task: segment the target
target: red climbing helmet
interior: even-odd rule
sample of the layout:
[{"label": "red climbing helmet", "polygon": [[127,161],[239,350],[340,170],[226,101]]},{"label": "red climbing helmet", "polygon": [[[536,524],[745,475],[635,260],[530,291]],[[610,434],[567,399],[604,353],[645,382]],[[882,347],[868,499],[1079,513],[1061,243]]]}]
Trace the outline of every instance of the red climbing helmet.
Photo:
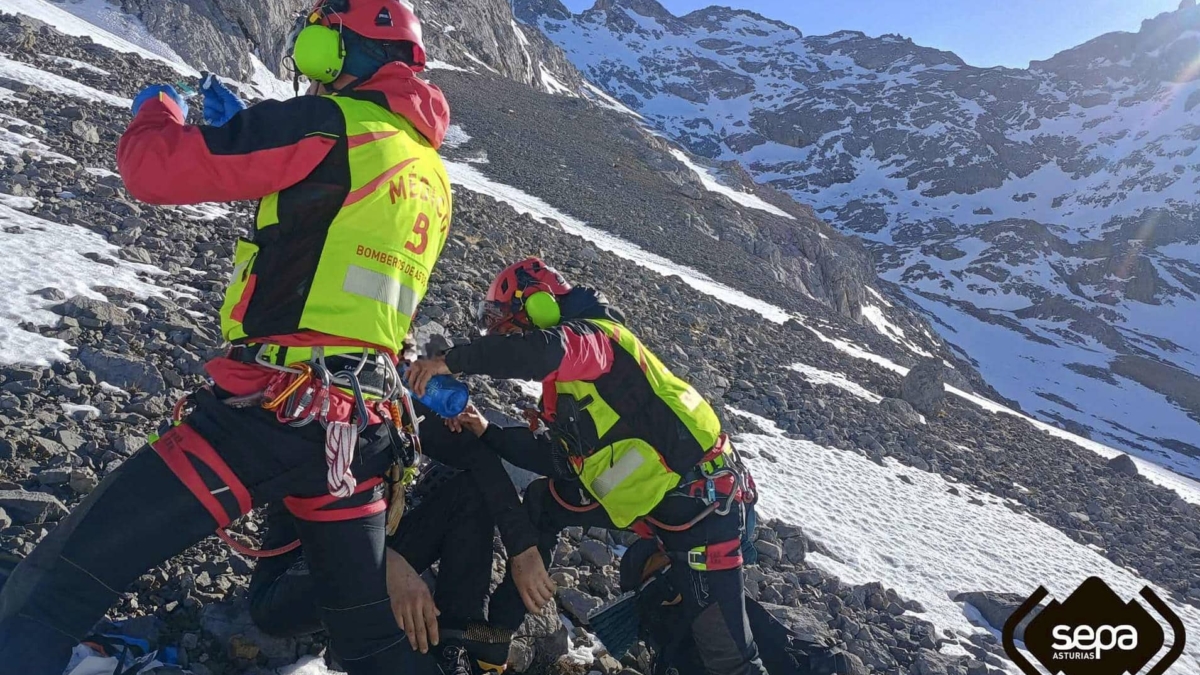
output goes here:
[{"label": "red climbing helmet", "polygon": [[419,20],[407,3],[402,0],[317,0],[309,14],[321,13],[320,23],[330,27],[341,26],[367,39],[389,42],[412,42],[414,62],[413,70],[419,72],[426,66],[427,56],[423,41],[423,31]]},{"label": "red climbing helmet", "polygon": [[530,257],[508,267],[498,274],[492,283],[484,301],[479,305],[478,324],[481,332],[506,332],[511,329],[524,330],[536,328],[547,328],[557,324],[561,317],[556,297],[570,293],[571,287],[559,272],[536,257]]}]

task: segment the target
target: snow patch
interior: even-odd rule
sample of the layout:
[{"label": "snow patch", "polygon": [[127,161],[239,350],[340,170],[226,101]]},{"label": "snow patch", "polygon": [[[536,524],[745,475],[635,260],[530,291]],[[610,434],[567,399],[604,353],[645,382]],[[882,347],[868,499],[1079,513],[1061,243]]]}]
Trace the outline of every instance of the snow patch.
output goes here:
[{"label": "snow patch", "polygon": [[708,191],[718,193],[745,207],[761,210],[782,217],[794,220],[793,216],[770,204],[755,195],[739,191],[720,183],[710,169],[701,167],[690,159],[685,153],[672,147],[671,154],[693,172]]},{"label": "snow patch", "polygon": [[35,198],[23,196],[17,196],[0,193],[0,204],[13,209],[28,210],[36,208],[40,202]]},{"label": "snow patch", "polygon": [[474,73],[475,71],[446,62],[434,59],[427,61],[426,68],[428,70],[441,70]]},{"label": "snow patch", "polygon": [[862,306],[861,313],[864,319],[870,323],[875,330],[900,346],[923,357],[932,358],[930,353],[908,340],[903,330],[888,320],[882,309],[873,305],[866,304]]},{"label": "snow patch", "polygon": [[103,0],[74,0],[60,4],[39,0],[4,0],[4,11],[26,15],[44,22],[69,35],[90,37],[96,43],[118,51],[137,54],[147,58],[166,63],[184,75],[198,76],[199,72],[186,64],[182,58],[165,43],[152,36],[141,21]]},{"label": "snow patch", "polygon": [[801,363],[797,363],[789,366],[790,369],[800,373],[806,380],[814,384],[826,384],[838,387],[872,403],[878,403],[884,398],[850,380],[841,374],[823,370]]},{"label": "snow patch", "polygon": [[45,144],[37,139],[0,127],[0,155],[8,155],[19,156],[28,153],[37,159],[63,163],[76,163],[72,158],[53,151]]},{"label": "snow patch", "polygon": [[781,324],[792,316],[783,309],[752,297],[718,282],[699,272],[652,253],[562,212],[539,198],[511,186],[494,181],[470,164],[447,161],[446,167],[452,182],[473,191],[510,204],[518,211],[544,221],[548,219],[556,221],[564,231],[584,238],[598,247],[666,276],[678,276],[685,283],[701,292],[731,304],[752,310],[770,320]]},{"label": "snow patch", "polygon": [[185,217],[202,221],[209,221],[218,218],[227,218],[232,215],[232,211],[223,205],[216,203],[202,203],[191,205],[183,205],[176,208],[183,213]]},{"label": "snow patch", "polygon": [[541,81],[546,90],[553,94],[561,95],[574,96],[574,92],[568,87],[562,83],[549,72],[545,68],[539,67],[539,72]]},{"label": "snow patch", "polygon": [[[64,225],[23,213],[5,205],[0,205],[0,229],[19,228],[19,233],[6,233],[0,236],[0,256],[6,263],[0,267],[0,287],[6,290],[6,301],[0,305],[0,363],[27,363],[44,366],[52,362],[68,360],[67,350],[72,348],[66,342],[21,329],[17,325],[27,321],[39,325],[53,325],[59,318],[46,308],[58,303],[32,294],[40,289],[51,287],[59,289],[68,297],[79,295],[100,299],[105,297],[91,288],[94,284],[123,288],[141,297],[161,294],[164,289],[141,280],[137,273],[166,274],[153,266],[125,262],[117,259],[117,249],[98,235],[78,226]],[[97,254],[112,261],[111,267],[83,256],[87,253]]]},{"label": "snow patch", "polygon": [[132,100],[107,93],[67,78],[9,59],[6,55],[0,54],[0,76],[22,82],[46,91],[103,103],[128,109],[132,105]]},{"label": "snow patch", "polygon": [[642,116],[611,96],[589,81],[585,79],[583,83],[584,90],[588,93],[590,100],[600,106],[606,108],[629,115],[641,121],[645,120]]},{"label": "snow patch", "polygon": [[[969,401],[992,413],[1003,413],[1017,417],[1050,434],[1108,458],[1125,453],[1121,451],[1066,431],[1008,408],[983,397],[946,385],[947,392]],[[1137,456],[1131,455],[1142,476],[1163,487],[1174,490],[1183,500],[1200,505],[1200,481],[1177,473],[1165,467]],[[876,355],[843,340],[828,337],[805,322],[801,316],[796,318],[822,341],[852,357],[870,361],[901,375],[907,375],[909,369],[881,356]]]},{"label": "snow patch", "polygon": [[[775,518],[804,525],[806,531],[830,550],[834,557],[810,553],[808,560],[847,583],[858,584],[880,581],[904,597],[919,601],[927,611],[920,616],[942,629],[951,629],[970,634],[986,631],[969,623],[963,607],[949,598],[958,591],[991,590],[1028,595],[1041,584],[1062,600],[1089,576],[1101,576],[1123,598],[1133,598],[1148,584],[1165,600],[1170,594],[1032,517],[1012,511],[994,496],[947,480],[935,474],[911,469],[885,457],[883,467],[857,454],[824,447],[811,442],[764,435],[740,435],[736,441],[756,458],[747,460],[755,472],[772,480],[764,485],[757,508],[761,518]],[[1200,609],[1168,601],[1193,635],[1200,626]],[[1188,656],[1176,663],[1174,673],[1199,673],[1200,645],[1188,644]],[[980,507],[969,502],[973,499],[984,502]]]},{"label": "snow patch", "polygon": [[514,380],[514,382],[523,394],[537,400],[541,398],[543,391],[542,383],[531,380]]},{"label": "snow patch", "polygon": [[448,129],[444,138],[443,147],[450,149],[455,149],[469,142],[472,138],[459,124],[451,124]]},{"label": "snow patch", "polygon": [[258,92],[263,99],[287,100],[296,96],[292,83],[281,79],[252,52],[249,56],[253,67],[250,80],[250,86]]},{"label": "snow patch", "polygon": [[94,406],[82,404],[61,403],[60,406],[65,414],[69,416],[74,416],[79,413],[84,413],[96,416],[100,416],[100,410]]},{"label": "snow patch", "polygon": [[50,59],[57,64],[66,66],[75,69],[79,69],[88,71],[105,76],[112,75],[109,71],[97,67],[82,61],[69,58],[44,54],[39,55]]},{"label": "snow patch", "polygon": [[324,664],[324,658],[317,656],[307,656],[291,666],[283,667],[278,670],[278,675],[340,675],[340,673],[328,669]]}]

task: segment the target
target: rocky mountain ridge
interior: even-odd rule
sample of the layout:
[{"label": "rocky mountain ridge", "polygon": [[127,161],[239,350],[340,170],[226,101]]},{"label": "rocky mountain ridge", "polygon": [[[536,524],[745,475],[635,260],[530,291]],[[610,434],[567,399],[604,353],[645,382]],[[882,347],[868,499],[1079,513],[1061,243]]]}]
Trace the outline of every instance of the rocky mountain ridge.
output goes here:
[{"label": "rocky mountain ridge", "polygon": [[[121,9],[142,21],[151,34],[173,49],[187,63],[235,80],[250,81],[257,68],[251,57],[257,58],[271,74],[291,78],[286,64],[287,38],[298,16],[314,4],[308,0],[195,0],[184,2],[163,2],[156,0],[120,0]],[[425,45],[434,58],[468,68],[480,68],[554,94],[575,92],[581,89],[581,78],[562,52],[539,32],[516,24],[506,0],[416,0],[414,8],[423,21]]]},{"label": "rocky mountain ridge", "polygon": [[[713,7],[677,18],[653,0],[605,0],[574,16],[555,0],[516,0],[515,13],[559,44],[586,77],[656,127],[701,156],[740,163],[752,177],[814,207],[832,225],[865,238],[882,277],[898,285],[897,299],[930,316],[940,334],[1006,396],[1048,419],[1093,431],[1097,436],[1199,476],[1200,343],[1185,326],[1196,310],[1200,279],[1200,230],[1196,227],[1200,132],[1194,107],[1200,102],[1200,10],[1192,3],[1143,22],[1140,32],[1107,34],[1024,69],[972,67],[950,52],[924,47],[896,34],[871,37],[851,30],[817,37],[752,12]],[[1145,408],[1121,404],[1129,398],[1147,401]]]},{"label": "rocky mountain ridge", "polygon": [[[446,148],[456,186],[456,223],[418,322],[423,333],[459,336],[471,333],[473,307],[494,271],[521,255],[539,252],[575,280],[605,288],[627,312],[641,339],[715,403],[728,429],[741,439],[764,431],[735,411],[762,415],[786,438],[816,444],[874,467],[897,467],[896,490],[933,476],[953,482],[941,497],[963,512],[1014,511],[1026,519],[1159,585],[1181,611],[1200,604],[1197,506],[1142,476],[1128,456],[1111,462],[1071,441],[1036,431],[1020,418],[990,412],[945,391],[942,380],[986,393],[986,385],[965,382],[933,358],[917,362],[910,348],[863,329],[832,303],[769,289],[798,316],[784,323],[770,322],[752,308],[753,295],[720,299],[685,282],[696,273],[681,267],[665,276],[610,250],[599,236],[575,234],[568,215],[559,222],[521,212],[530,195],[464,187],[469,166],[558,204],[578,203],[571,213],[673,258],[692,259],[706,274],[757,289],[768,281],[742,278],[754,261],[722,234],[702,250],[673,222],[698,218],[735,230],[771,221],[833,254],[850,244],[799,208],[779,202],[795,219],[760,220],[759,211],[714,194],[664,147],[649,146],[625,113],[600,110],[577,98],[541,94],[491,73],[434,69],[430,75],[458,105],[461,138]],[[79,297],[49,287],[28,289],[52,315],[50,321],[22,321],[22,331],[61,342],[72,357],[49,364],[3,364],[0,378],[0,561],[24,556],[59,518],[142,443],[181,392],[201,384],[203,360],[222,349],[214,319],[230,269],[231,245],[249,220],[249,205],[170,209],[135,203],[113,173],[113,144],[128,120],[128,101],[146,80],[173,80],[177,72],[22,20],[1,17],[0,41],[21,46],[0,63],[13,77],[0,78],[0,218],[4,241],[35,240],[56,223],[92,233],[113,245],[81,258],[116,273],[134,262],[160,268],[139,278],[160,288],[148,297],[115,287],[104,273]],[[769,522],[756,533],[762,563],[747,572],[747,592],[778,607],[801,632],[840,642],[872,672],[961,675],[997,674],[1005,664],[997,640],[987,631],[940,630],[924,618],[925,608],[876,582],[849,584],[824,570],[834,561],[830,546],[788,523]],[[160,640],[183,646],[198,675],[258,675],[322,648],[322,638],[275,642],[252,630],[242,605],[250,564],[211,539],[139,579],[111,615],[154,627]],[[568,531],[553,571],[563,588],[557,609],[577,624],[587,609],[613,596],[614,562],[602,551],[625,535],[601,531]],[[512,656],[517,672],[577,673],[553,664],[570,642],[588,644],[586,629],[567,630],[551,615],[522,636]],[[810,470],[800,457],[765,450],[749,458],[766,491],[781,477]],[[521,387],[479,379],[469,384],[484,405],[509,412],[532,402]],[[829,336],[867,344],[872,353],[917,366],[908,377],[833,342]],[[610,675],[649,672],[642,650],[622,661],[599,658],[593,668]],[[977,592],[961,598],[986,616],[1003,616],[1004,598]],[[904,320],[862,277],[857,283],[868,303]],[[79,97],[51,75],[82,84],[113,99]],[[864,538],[853,545],[896,555],[889,542]],[[510,143],[550,129],[539,149]],[[996,565],[1026,566],[1027,560],[1003,560],[1004,541],[995,541]],[[239,535],[253,538],[259,524],[252,519],[238,526]],[[578,150],[589,129],[604,140]],[[812,288],[853,288],[812,278]],[[1012,592],[1013,588],[979,587],[953,590]],[[922,326],[904,323],[904,333],[915,338]],[[946,533],[952,547],[963,533]]]}]

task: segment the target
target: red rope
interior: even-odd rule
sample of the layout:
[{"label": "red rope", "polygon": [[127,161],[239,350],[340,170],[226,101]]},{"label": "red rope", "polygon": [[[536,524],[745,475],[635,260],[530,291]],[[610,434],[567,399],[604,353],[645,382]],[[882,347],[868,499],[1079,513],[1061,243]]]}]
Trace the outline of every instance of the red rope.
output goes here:
[{"label": "red rope", "polygon": [[597,502],[587,506],[578,506],[570,504],[563,499],[558,493],[553,480],[549,480],[549,491],[558,504],[569,511],[576,513],[582,513],[592,511],[601,505]]}]

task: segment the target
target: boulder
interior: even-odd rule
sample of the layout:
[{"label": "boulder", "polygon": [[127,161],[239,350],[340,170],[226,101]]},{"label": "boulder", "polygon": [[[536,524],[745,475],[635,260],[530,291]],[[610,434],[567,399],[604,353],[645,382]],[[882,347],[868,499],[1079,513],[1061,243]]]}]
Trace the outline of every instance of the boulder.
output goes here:
[{"label": "boulder", "polygon": [[828,627],[825,621],[812,610],[806,607],[792,607],[763,603],[763,607],[770,613],[786,625],[805,641],[817,644],[831,644],[836,642],[836,633]]},{"label": "boulder", "polygon": [[602,601],[575,588],[560,588],[557,593],[558,601],[563,608],[577,623],[585,625],[588,623],[588,613],[602,605]]},{"label": "boulder", "polygon": [[1140,474],[1137,466],[1133,459],[1127,454],[1120,454],[1109,460],[1107,464],[1108,468],[1119,474],[1127,476],[1135,476]]},{"label": "boulder", "polygon": [[124,325],[130,321],[131,317],[124,309],[105,301],[83,296],[74,296],[66,301],[51,308],[54,313],[80,320],[88,327],[102,327],[110,325]]},{"label": "boulder", "polygon": [[754,547],[758,552],[763,565],[774,565],[779,563],[783,558],[783,548],[777,543],[761,539],[754,542]]},{"label": "boulder", "polygon": [[921,424],[922,420],[920,415],[911,404],[904,400],[893,398],[883,398],[878,405],[883,411],[898,420],[906,426],[915,426]]},{"label": "boulder", "polygon": [[[1002,631],[1009,618],[1026,598],[1015,594],[988,591],[960,593],[954,597],[954,601],[963,602],[972,607],[976,610],[989,627],[997,631]],[[1017,640],[1023,640],[1025,629],[1030,622],[1043,608],[1039,605],[1018,626],[1014,634]]]},{"label": "boulder", "polygon": [[166,388],[166,383],[161,373],[155,365],[145,360],[101,349],[83,347],[79,353],[78,358],[81,363],[95,374],[97,378],[122,389],[145,392],[151,394],[162,394]]},{"label": "boulder", "polygon": [[61,501],[52,495],[39,492],[29,492],[22,490],[0,490],[0,505],[17,524],[40,524],[47,521],[55,521],[66,515],[68,511]]},{"label": "boulder", "polygon": [[930,415],[940,412],[943,406],[946,394],[945,389],[945,367],[939,359],[924,359],[906,375],[902,383],[902,398],[919,412]]}]

